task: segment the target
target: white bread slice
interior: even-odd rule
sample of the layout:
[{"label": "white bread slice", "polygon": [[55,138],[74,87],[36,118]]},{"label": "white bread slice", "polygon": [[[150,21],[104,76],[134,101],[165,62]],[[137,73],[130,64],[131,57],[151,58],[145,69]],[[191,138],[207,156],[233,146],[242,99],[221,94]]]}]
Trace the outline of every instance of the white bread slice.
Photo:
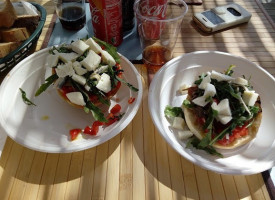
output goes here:
[{"label": "white bread slice", "polygon": [[7,43],[0,43],[0,58],[3,58],[4,57],[14,50],[18,48],[21,44],[21,42],[9,42]]},{"label": "white bread slice", "polygon": [[3,42],[17,42],[27,40],[30,36],[29,32],[28,31],[25,27],[21,28],[13,28],[0,30],[1,38]]}]

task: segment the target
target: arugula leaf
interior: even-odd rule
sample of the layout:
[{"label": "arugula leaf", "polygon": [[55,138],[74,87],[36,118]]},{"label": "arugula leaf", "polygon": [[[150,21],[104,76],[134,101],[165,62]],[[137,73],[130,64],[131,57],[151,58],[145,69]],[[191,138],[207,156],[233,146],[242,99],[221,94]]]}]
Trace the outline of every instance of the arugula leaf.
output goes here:
[{"label": "arugula leaf", "polygon": [[26,97],[26,93],[23,89],[19,88],[20,92],[21,90],[22,98],[25,104],[29,105],[33,105],[36,106],[36,104],[35,104]]},{"label": "arugula leaf", "polygon": [[41,85],[38,89],[35,94],[35,96],[39,96],[42,92],[46,91],[47,88],[53,83],[54,83],[54,81],[58,79],[58,78],[57,74],[54,74],[52,75],[46,79],[44,84]]},{"label": "arugula leaf", "polygon": [[197,138],[194,136],[192,137],[188,140],[187,146],[186,144],[186,148],[190,148],[190,146],[192,146],[197,149],[203,150],[208,153],[212,155],[215,155],[222,158],[223,156],[222,154],[217,151],[216,150],[213,146],[208,146],[210,145],[203,147],[200,145],[199,145],[201,141]]},{"label": "arugula leaf", "polygon": [[116,79],[121,82],[127,85],[131,90],[135,92],[139,91],[140,90],[134,87],[134,86],[127,82],[123,79],[122,79],[117,76],[115,76]]},{"label": "arugula leaf", "polygon": [[194,106],[189,100],[185,99],[182,104],[184,107],[189,108],[195,107]]},{"label": "arugula leaf", "polygon": [[226,70],[225,75],[231,76],[232,75],[234,71],[232,69],[237,66],[233,65],[230,65],[228,69]]},{"label": "arugula leaf", "polygon": [[87,101],[86,104],[85,109],[89,109],[91,112],[93,116],[96,121],[106,122],[108,121],[104,116],[104,115],[101,110],[90,101]]},{"label": "arugula leaf", "polygon": [[101,40],[95,37],[91,37],[101,46],[104,46],[106,51],[115,59],[116,63],[120,63],[120,57],[118,53],[117,52],[117,48],[108,43]]},{"label": "arugula leaf", "polygon": [[164,112],[165,116],[169,118],[171,117],[175,117],[182,116],[184,115],[182,110],[181,107],[173,107],[169,105],[168,104],[165,108]]}]

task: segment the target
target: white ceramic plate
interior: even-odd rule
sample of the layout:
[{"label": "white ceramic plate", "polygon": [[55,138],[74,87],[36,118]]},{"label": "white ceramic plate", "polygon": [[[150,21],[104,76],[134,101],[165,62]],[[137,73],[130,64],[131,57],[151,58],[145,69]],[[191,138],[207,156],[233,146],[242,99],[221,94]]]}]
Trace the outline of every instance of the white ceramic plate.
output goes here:
[{"label": "white ceramic plate", "polygon": [[[275,125],[274,121],[275,117],[275,81],[274,77],[257,65],[243,58],[220,52],[214,52],[203,51],[186,54],[170,61],[157,72],[150,86],[149,93],[149,105],[150,111],[153,121],[159,132],[172,147],[185,158],[194,163],[206,169],[214,171],[218,173],[231,174],[252,174],[264,171],[274,166],[275,162]],[[186,141],[182,141],[177,138],[177,134],[171,128],[169,123],[164,115],[164,110],[167,105],[180,106],[187,95],[178,95],[177,91],[182,84],[191,85],[198,76],[203,72],[214,70],[223,72],[232,64],[236,65],[233,76],[240,76],[245,75],[247,78],[251,76],[251,83],[254,87],[255,91],[260,94],[262,103],[263,115],[262,122],[257,135],[255,139],[249,143],[243,146],[233,150],[219,150],[224,156],[224,158],[219,158],[208,154],[201,150],[186,148]]]},{"label": "white ceramic plate", "polygon": [[[90,136],[86,138],[81,138],[74,141],[70,141],[69,129],[80,128],[84,129],[86,125],[91,125],[93,120],[92,114],[86,114],[83,110],[71,106],[61,98],[52,86],[39,96],[34,98],[35,92],[38,88],[44,82],[48,72],[44,67],[49,48],[45,49],[30,56],[19,63],[8,75],[1,84],[0,93],[0,122],[1,126],[8,135],[17,142],[32,149],[45,152],[58,153],[79,151],[96,146],[112,138],[122,131],[131,121],[134,117],[140,105],[142,97],[142,84],[140,76],[135,68],[125,57],[121,56],[121,64],[124,70],[123,80],[124,79],[139,89],[138,93],[131,91],[128,87],[123,84],[117,94],[111,100],[111,109],[117,102],[122,106],[121,113],[125,113],[121,120],[103,129],[101,128],[97,136]],[[37,106],[28,106],[23,102],[19,88],[23,89],[27,95]],[[134,97],[135,101],[131,104],[127,103],[130,97]]]}]

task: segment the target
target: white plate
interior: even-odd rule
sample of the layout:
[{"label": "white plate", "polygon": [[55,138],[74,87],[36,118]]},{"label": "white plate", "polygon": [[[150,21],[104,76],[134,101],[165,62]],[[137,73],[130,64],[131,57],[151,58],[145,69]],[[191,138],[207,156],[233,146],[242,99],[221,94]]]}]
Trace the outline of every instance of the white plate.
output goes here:
[{"label": "white plate", "polygon": [[[274,134],[275,126],[274,120],[275,118],[275,81],[274,77],[257,65],[243,58],[220,52],[214,52],[203,51],[190,53],[174,59],[170,61],[157,72],[150,86],[149,93],[149,103],[150,113],[154,123],[160,133],[173,148],[184,157],[190,161],[206,169],[214,171],[218,173],[231,174],[252,174],[264,171],[274,166],[275,156],[275,132]],[[214,70],[222,72],[228,68],[232,64],[236,65],[233,76],[240,76],[245,75],[248,79],[251,75],[251,83],[254,87],[255,91],[259,93],[262,101],[263,116],[261,125],[258,133],[255,139],[246,145],[233,150],[219,150],[224,156],[224,158],[218,158],[208,154],[201,150],[186,148],[186,141],[179,140],[173,131],[164,115],[165,105],[180,106],[186,96],[178,95],[177,91],[181,85],[186,84],[191,85],[196,78],[203,72]]]},{"label": "white plate", "polygon": [[[39,96],[34,98],[35,92],[44,81],[47,76],[44,67],[49,48],[33,54],[19,63],[8,75],[1,84],[0,93],[0,122],[1,126],[8,135],[17,142],[32,149],[45,152],[58,153],[72,152],[94,147],[112,138],[122,131],[131,121],[134,117],[140,105],[142,97],[142,84],[140,76],[135,68],[125,57],[121,56],[121,64],[124,70],[123,78],[130,83],[139,89],[138,93],[131,91],[128,87],[123,84],[117,94],[111,100],[111,107],[118,103],[122,106],[121,113],[125,113],[121,120],[103,129],[101,128],[97,136],[90,136],[87,138],[81,138],[74,141],[70,141],[69,129],[80,128],[84,129],[86,125],[91,125],[93,120],[91,113],[87,114],[83,110],[71,106],[66,102],[60,98],[54,87],[51,87]],[[19,88],[23,89],[27,95],[37,106],[28,106],[23,102]],[[136,98],[132,104],[127,103],[130,97]]]}]

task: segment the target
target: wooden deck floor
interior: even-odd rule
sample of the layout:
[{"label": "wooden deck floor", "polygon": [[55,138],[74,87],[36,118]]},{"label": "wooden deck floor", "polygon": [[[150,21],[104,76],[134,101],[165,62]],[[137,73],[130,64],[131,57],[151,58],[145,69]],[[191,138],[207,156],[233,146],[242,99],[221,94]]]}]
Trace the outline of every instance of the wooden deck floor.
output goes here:
[{"label": "wooden deck floor", "polygon": [[275,24],[275,0],[261,0],[263,6],[266,10],[267,12],[274,22]]}]

